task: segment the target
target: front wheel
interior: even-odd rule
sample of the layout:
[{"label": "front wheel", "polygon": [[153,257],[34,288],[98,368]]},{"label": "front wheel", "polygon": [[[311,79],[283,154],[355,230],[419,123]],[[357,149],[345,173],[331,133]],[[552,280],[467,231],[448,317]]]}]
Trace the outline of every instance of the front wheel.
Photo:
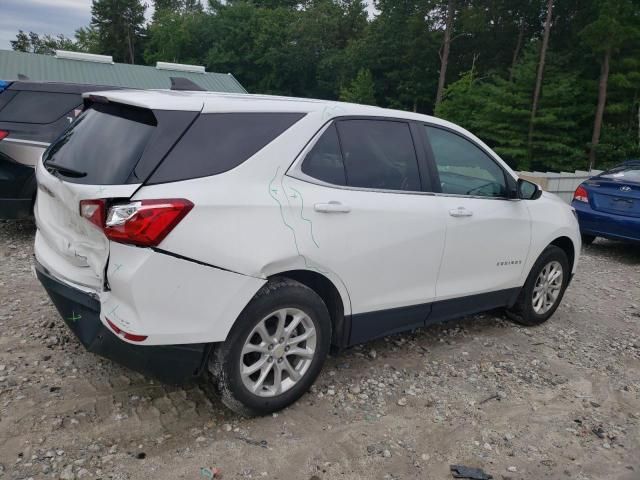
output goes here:
[{"label": "front wheel", "polygon": [[550,318],[558,307],[566,289],[570,276],[570,268],[566,253],[560,248],[554,245],[550,245],[542,253],[534,265],[521,291],[515,304],[507,313],[511,319],[521,324],[529,326],[538,325]]},{"label": "front wheel", "polygon": [[319,373],[329,350],[331,335],[331,323],[328,311],[322,299],[312,290],[299,282],[284,278],[272,280],[261,289],[242,312],[225,342],[215,350],[209,363],[209,370],[225,405],[240,414],[251,416],[272,413],[293,403],[307,391]]}]

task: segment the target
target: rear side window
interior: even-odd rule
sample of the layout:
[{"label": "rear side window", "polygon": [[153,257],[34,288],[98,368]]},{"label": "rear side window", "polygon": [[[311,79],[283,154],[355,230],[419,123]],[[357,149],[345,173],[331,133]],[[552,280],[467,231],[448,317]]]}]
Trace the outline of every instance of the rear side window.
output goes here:
[{"label": "rear side window", "polygon": [[51,164],[78,172],[83,175],[63,176],[66,182],[100,185],[124,184],[135,167],[143,152],[156,125],[156,120],[152,112],[148,110],[114,104],[96,104],[80,115],[70,128],[47,149],[44,156],[45,165]]},{"label": "rear side window", "polygon": [[337,126],[345,166],[348,185],[353,187],[411,191],[420,191],[421,187],[417,158],[408,122],[377,120],[357,120],[344,120],[337,122]]},{"label": "rear side window", "polygon": [[281,113],[256,112],[252,113],[226,113],[202,114],[198,118],[153,174],[148,183],[162,183],[210,176],[225,172],[241,164],[267,145],[304,116],[302,113]]},{"label": "rear side window", "polygon": [[337,185],[346,185],[346,181],[345,170],[338,137],[335,125],[330,125],[307,155],[302,165],[301,169],[303,173],[318,180]]},{"label": "rear side window", "polygon": [[[19,91],[13,97],[0,111],[0,121],[5,122],[23,123],[46,124],[56,121],[82,103],[81,95],[75,94],[56,93],[50,92],[24,91]],[[7,92],[2,93],[3,97]]]}]

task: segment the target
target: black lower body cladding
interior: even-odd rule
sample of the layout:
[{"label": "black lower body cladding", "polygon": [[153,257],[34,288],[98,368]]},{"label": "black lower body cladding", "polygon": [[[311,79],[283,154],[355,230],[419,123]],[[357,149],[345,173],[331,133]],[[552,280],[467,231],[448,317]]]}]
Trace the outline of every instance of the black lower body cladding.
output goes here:
[{"label": "black lower body cladding", "polygon": [[65,322],[88,351],[112,360],[131,369],[171,384],[182,384],[200,375],[210,348],[208,344],[162,345],[158,346],[135,345],[123,341],[101,323],[100,316],[100,303],[96,297],[62,283],[54,277],[36,260],[35,265],[37,276]]}]

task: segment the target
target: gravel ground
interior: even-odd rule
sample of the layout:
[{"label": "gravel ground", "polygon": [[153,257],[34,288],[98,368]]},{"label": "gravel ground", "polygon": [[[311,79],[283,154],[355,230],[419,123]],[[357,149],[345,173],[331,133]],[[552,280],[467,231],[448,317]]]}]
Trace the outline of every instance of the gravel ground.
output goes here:
[{"label": "gravel ground", "polygon": [[30,270],[34,226],[28,222],[0,222],[0,478],[211,479],[208,468],[219,467],[224,479],[448,479],[450,463],[480,467],[498,479],[640,479],[640,248],[601,240],[584,250],[578,273],[555,317],[539,328],[520,328],[498,314],[485,314],[381,340],[331,357],[312,390],[291,408],[267,418],[245,419],[234,415],[197,385],[184,388],[165,386],[84,351],[67,329]]}]

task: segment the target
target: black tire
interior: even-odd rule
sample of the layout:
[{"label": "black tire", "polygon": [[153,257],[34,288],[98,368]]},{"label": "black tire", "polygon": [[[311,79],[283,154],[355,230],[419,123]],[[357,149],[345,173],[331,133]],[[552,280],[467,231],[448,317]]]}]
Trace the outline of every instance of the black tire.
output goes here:
[{"label": "black tire", "polygon": [[582,244],[586,246],[592,244],[596,238],[597,237],[593,235],[583,234],[581,235],[582,243]]},{"label": "black tire", "polygon": [[[298,400],[311,386],[320,372],[330,348],[331,334],[331,321],[326,305],[317,293],[299,282],[285,278],[276,278],[269,281],[254,297],[241,313],[226,340],[215,349],[209,360],[210,379],[215,385],[223,403],[232,410],[242,415],[248,416],[265,415],[283,409]],[[246,340],[258,323],[270,314],[282,308],[293,308],[301,310],[312,320],[316,335],[316,344],[315,353],[306,372],[293,386],[279,395],[266,397],[257,395],[248,389],[243,382],[240,372],[241,353]]]},{"label": "black tire", "polygon": [[[571,270],[566,253],[560,248],[554,245],[549,245],[542,253],[533,266],[525,284],[522,289],[513,307],[507,310],[507,315],[514,321],[523,325],[530,326],[540,325],[553,315],[561,302],[570,278]],[[559,294],[554,304],[549,310],[542,314],[538,314],[533,307],[533,290],[537,279],[542,269],[552,261],[556,261],[560,263],[563,275],[561,289]]]}]

